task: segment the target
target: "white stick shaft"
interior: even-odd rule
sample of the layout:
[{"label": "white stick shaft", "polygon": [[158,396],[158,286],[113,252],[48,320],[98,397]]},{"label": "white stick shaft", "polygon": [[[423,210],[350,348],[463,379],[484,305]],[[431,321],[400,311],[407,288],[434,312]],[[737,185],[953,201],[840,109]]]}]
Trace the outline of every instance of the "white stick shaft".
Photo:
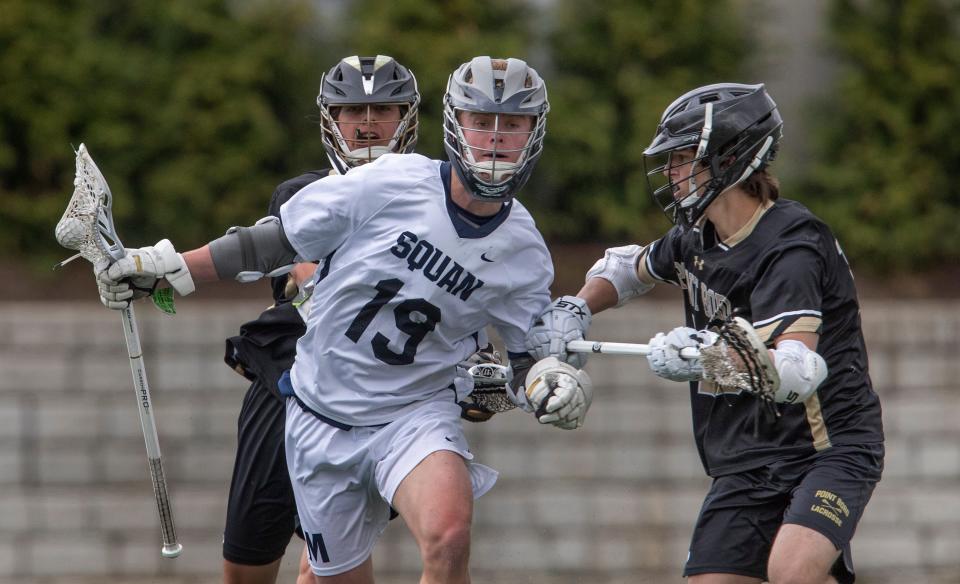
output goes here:
[{"label": "white stick shaft", "polygon": [[138,412],[145,443],[152,482],[160,520],[163,544],[161,555],[169,558],[178,557],[183,547],[178,543],[161,458],[160,448],[150,394],[143,360],[138,328],[133,306],[131,304],[121,312],[124,332],[138,406]]},{"label": "white stick shaft", "polygon": [[[624,355],[645,356],[651,353],[650,345],[635,343],[627,343],[595,341],[580,340],[567,342],[566,351],[574,353],[595,353],[617,355]],[[686,359],[691,359],[699,357],[699,351],[693,347],[688,347],[681,350],[681,356]]]}]

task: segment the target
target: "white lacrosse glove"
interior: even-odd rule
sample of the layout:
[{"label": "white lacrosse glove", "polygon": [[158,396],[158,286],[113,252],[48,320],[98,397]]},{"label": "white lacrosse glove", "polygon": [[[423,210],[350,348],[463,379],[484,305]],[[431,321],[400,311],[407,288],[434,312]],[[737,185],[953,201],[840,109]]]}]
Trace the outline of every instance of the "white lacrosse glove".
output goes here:
[{"label": "white lacrosse glove", "polygon": [[579,370],[586,364],[586,354],[567,353],[566,344],[570,341],[583,339],[590,325],[591,313],[585,301],[577,296],[563,296],[554,301],[541,315],[528,332],[525,340],[526,348],[535,359],[540,360],[553,356],[572,365]]},{"label": "white lacrosse glove", "polygon": [[132,300],[150,295],[160,279],[165,279],[179,295],[184,296],[194,291],[195,286],[189,271],[181,254],[177,253],[170,241],[165,239],[155,245],[141,248],[127,248],[125,256],[109,265],[98,264],[94,268],[97,277],[100,296],[103,304],[109,308],[119,310],[126,308]]},{"label": "white lacrosse glove", "polygon": [[592,383],[587,373],[559,360],[555,357],[548,357],[535,363],[527,374],[525,380],[525,394],[529,404],[534,408],[534,414],[541,424],[550,424],[565,429],[577,429],[583,425],[585,416],[592,402],[593,390]]},{"label": "white lacrosse glove", "polygon": [[640,280],[638,269],[638,261],[645,247],[638,245],[628,245],[606,249],[603,258],[597,260],[587,273],[585,279],[598,278],[605,279],[613,285],[618,295],[617,307],[622,306],[626,301],[650,291],[655,286]]},{"label": "white lacrosse glove", "polygon": [[718,338],[718,334],[705,330],[698,330],[688,327],[678,327],[667,333],[659,333],[649,341],[650,352],[647,356],[648,363],[655,374],[666,379],[677,381],[695,381],[703,378],[703,370],[700,358],[686,359],[680,356],[680,350],[690,347],[698,349],[713,345]]}]

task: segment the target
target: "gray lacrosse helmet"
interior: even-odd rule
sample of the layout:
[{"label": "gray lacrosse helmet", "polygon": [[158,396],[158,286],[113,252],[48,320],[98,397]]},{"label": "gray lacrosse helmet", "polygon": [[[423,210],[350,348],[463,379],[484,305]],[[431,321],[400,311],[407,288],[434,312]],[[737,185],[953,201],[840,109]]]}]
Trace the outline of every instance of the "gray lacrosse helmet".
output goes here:
[{"label": "gray lacrosse helmet", "polygon": [[[684,94],[668,106],[662,116],[652,143],[643,153],[649,190],[654,200],[675,223],[685,227],[695,224],[714,200],[725,191],[743,182],[753,173],[766,167],[776,156],[782,136],[783,121],[775,103],[762,84],[751,85],[732,83],[721,83],[700,87]],[[686,149],[695,149],[696,153],[691,167],[689,195],[680,200],[675,199],[676,185],[663,175],[669,169],[669,153]],[[706,179],[705,170],[710,170],[710,178]]]},{"label": "gray lacrosse helmet", "polygon": [[[331,163],[340,174],[344,174],[351,168],[371,161],[385,153],[412,153],[417,140],[418,108],[420,97],[416,80],[412,73],[389,56],[379,55],[375,57],[352,56],[343,59],[323,76],[317,102],[321,112],[322,141]],[[364,106],[368,108],[379,105],[400,105],[400,113],[397,127],[386,146],[372,144],[386,140],[388,136],[369,135],[357,135],[348,137],[355,147],[350,146],[341,131],[336,118],[340,109],[346,106]]]},{"label": "gray lacrosse helmet", "polygon": [[[461,65],[449,78],[444,100],[444,147],[459,179],[475,199],[488,202],[509,201],[525,184],[542,152],[549,106],[545,84],[536,71],[520,59],[492,59],[487,56],[481,56]],[[490,134],[489,147],[467,145],[465,130],[458,115],[462,112],[497,114],[491,128],[483,130],[469,129],[470,132],[486,132]],[[501,138],[517,131],[501,128],[503,117],[499,115],[525,115],[533,117],[531,129],[522,131],[528,136],[523,147],[510,149],[500,145]],[[516,162],[504,160],[517,155]]]}]

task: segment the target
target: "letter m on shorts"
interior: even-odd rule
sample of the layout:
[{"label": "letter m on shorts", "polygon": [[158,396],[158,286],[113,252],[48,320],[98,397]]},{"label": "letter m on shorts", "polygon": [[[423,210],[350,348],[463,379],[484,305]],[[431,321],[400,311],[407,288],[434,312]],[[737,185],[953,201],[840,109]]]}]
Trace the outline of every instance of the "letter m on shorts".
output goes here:
[{"label": "letter m on shorts", "polygon": [[320,560],[324,563],[329,563],[330,559],[321,533],[313,534],[303,531],[306,538],[307,547],[311,560],[316,563],[318,554],[319,553]]}]

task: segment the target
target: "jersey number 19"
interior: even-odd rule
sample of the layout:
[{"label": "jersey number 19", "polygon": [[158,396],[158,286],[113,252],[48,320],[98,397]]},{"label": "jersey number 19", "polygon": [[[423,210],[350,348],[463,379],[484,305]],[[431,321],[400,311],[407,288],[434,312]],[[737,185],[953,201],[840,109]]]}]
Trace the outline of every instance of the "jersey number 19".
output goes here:
[{"label": "jersey number 19", "polygon": [[[437,323],[441,322],[441,312],[439,308],[422,298],[404,300],[394,308],[396,327],[409,336],[400,354],[388,348],[389,338],[378,331],[371,342],[374,354],[379,360],[392,365],[405,365],[413,363],[418,346],[427,334],[435,329]],[[350,340],[357,343],[381,308],[398,294],[405,283],[398,279],[384,279],[376,284],[377,295],[361,308],[345,333]]]}]

